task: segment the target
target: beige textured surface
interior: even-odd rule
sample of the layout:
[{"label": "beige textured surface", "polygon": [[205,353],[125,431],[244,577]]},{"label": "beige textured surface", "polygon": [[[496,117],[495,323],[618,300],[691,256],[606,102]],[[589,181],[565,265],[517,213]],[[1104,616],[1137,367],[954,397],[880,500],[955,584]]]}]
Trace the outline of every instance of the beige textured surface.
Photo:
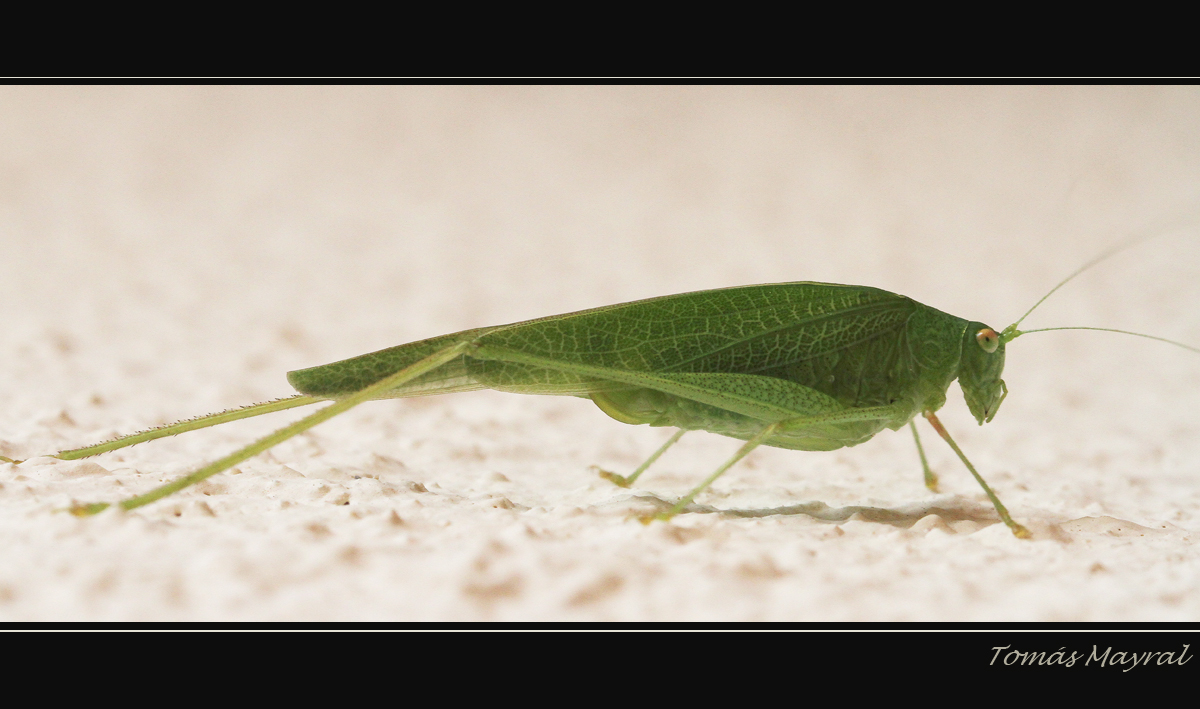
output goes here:
[{"label": "beige textured surface", "polygon": [[[1068,272],[1127,234],[1184,225],[1089,272],[1033,315],[1028,327],[1079,324],[1132,328],[1200,344],[1200,237],[1200,94],[1194,89],[420,88],[416,89],[0,88],[0,454],[24,458],[215,410],[289,394],[283,372],[455,330],[675,292],[758,282],[817,280],[878,286],[1002,328]],[[991,425],[975,427],[955,386],[942,419],[1035,540],[1022,543],[995,523],[981,491],[925,426],[925,440],[946,492],[926,493],[908,436],[886,433],[859,448],[826,454],[761,450],[724,477],[702,501],[720,509],[767,510],[813,502],[886,508],[905,515],[899,526],[860,516],[832,523],[801,514],[695,514],[647,527],[629,519],[649,494],[680,495],[738,445],[708,434],[689,435],[630,492],[607,485],[588,466],[628,472],[669,433],[615,423],[586,401],[480,393],[366,405],[193,490],[139,511],[81,520],[54,511],[74,501],[115,500],[186,472],[299,415],[288,411],[69,464],[36,457],[19,466],[0,465],[0,620],[1195,620],[1200,617],[1200,357],[1156,343],[1097,333],[1035,334],[1012,343],[1006,377],[1012,393]]]}]

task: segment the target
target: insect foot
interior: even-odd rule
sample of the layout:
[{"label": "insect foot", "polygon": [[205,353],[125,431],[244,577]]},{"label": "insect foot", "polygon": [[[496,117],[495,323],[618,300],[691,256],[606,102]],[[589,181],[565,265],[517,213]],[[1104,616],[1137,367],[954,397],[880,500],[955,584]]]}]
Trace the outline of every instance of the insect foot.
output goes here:
[{"label": "insect foot", "polygon": [[595,468],[599,476],[611,482],[615,485],[622,488],[630,488],[632,481],[628,478],[599,468]]},{"label": "insect foot", "polygon": [[73,515],[79,517],[84,517],[98,514],[111,506],[107,503],[102,503],[82,504],[76,503],[66,510]]},{"label": "insect foot", "polygon": [[651,515],[641,515],[636,519],[644,525],[649,525],[655,521],[669,522],[675,515],[673,512],[664,512]]}]

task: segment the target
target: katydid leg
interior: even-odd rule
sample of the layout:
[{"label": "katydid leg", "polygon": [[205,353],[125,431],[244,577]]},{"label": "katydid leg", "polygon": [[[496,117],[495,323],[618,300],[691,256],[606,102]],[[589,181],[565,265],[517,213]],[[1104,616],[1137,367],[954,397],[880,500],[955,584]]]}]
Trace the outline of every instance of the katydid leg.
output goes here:
[{"label": "katydid leg", "polygon": [[[120,437],[95,445],[74,449],[64,450],[49,456],[63,460],[76,460],[93,456],[145,442],[190,431],[315,403],[323,399],[301,395],[294,396],[224,411],[177,422]],[[25,462],[0,456],[0,461],[15,464]]]},{"label": "katydid leg", "polygon": [[927,411],[923,414],[939,434],[950,446],[982,487],[993,504],[1002,520],[1018,538],[1028,538],[1032,535],[1027,529],[1013,520],[1005,507],[950,436],[933,411]]},{"label": "katydid leg", "polygon": [[931,492],[938,492],[938,478],[929,465],[914,422],[910,420],[909,425],[913,435],[923,469],[925,485]]},{"label": "katydid leg", "polygon": [[620,487],[627,488],[631,486],[641,474],[655,462],[686,433],[686,429],[678,429],[676,433],[630,475],[627,477],[606,471],[602,470],[599,471],[600,476],[612,482]]},{"label": "katydid leg", "polygon": [[663,521],[668,521],[680,512],[727,470],[757,447],[767,438],[779,428],[779,422],[768,426],[741,446],[737,452],[712,474],[680,500],[667,512],[642,519],[647,523],[655,519]]},{"label": "katydid leg", "polygon": [[[223,471],[383,393],[442,365],[460,355],[470,346],[471,341],[467,340],[446,348],[390,375],[318,411],[184,477],[140,495],[117,503],[125,510],[133,509],[153,502]],[[80,516],[95,514],[109,507],[109,503],[79,504],[70,509],[72,513]]]},{"label": "katydid leg", "polygon": [[285,398],[230,410],[177,422],[140,432],[120,437],[103,443],[81,448],[61,451],[51,456],[63,460],[75,460],[93,456],[144,442],[233,421],[297,407],[318,403],[321,399],[300,395]]},{"label": "katydid leg", "polygon": [[668,521],[680,512],[727,470],[777,432],[784,432],[824,424],[830,424],[887,419],[896,415],[897,410],[889,406],[849,409],[836,412],[791,418],[770,424],[757,434],[746,441],[738,451],[719,468],[666,512],[642,519],[647,523],[655,519]]}]

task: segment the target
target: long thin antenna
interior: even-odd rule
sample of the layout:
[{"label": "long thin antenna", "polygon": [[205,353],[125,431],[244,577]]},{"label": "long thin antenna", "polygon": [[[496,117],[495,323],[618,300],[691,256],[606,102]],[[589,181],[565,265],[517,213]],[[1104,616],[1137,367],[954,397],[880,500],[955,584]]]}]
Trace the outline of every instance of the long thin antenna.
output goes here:
[{"label": "long thin antenna", "polygon": [[1088,327],[1054,327],[1052,328],[1044,328],[1022,331],[1013,331],[1015,334],[1009,339],[1014,339],[1018,336],[1035,332],[1040,332],[1060,330],[1090,330],[1120,333],[1168,343],[1196,353],[1200,353],[1200,348],[1192,346],[1172,340],[1156,336],[1140,333],[1110,328]]},{"label": "long thin antenna", "polygon": [[[1061,281],[1040,299],[1019,318],[1016,322],[1005,328],[1001,335],[1001,342],[1006,343],[1023,334],[1042,330],[1018,331],[1018,326],[1038,307],[1063,286],[1084,272],[1118,253],[1148,240],[1170,232],[1183,225],[1192,223],[1195,219],[1195,214],[1168,227],[1151,230],[1147,233],[1132,236],[1116,244],[1084,264]],[[1155,339],[1162,339],[1147,335],[1122,331],[1114,331]],[[1094,329],[1103,330],[1103,328],[1046,328],[1050,329]],[[1164,340],[1173,344],[1181,344],[1168,340]],[[1191,349],[1188,345],[1179,345],[1186,348]]]}]

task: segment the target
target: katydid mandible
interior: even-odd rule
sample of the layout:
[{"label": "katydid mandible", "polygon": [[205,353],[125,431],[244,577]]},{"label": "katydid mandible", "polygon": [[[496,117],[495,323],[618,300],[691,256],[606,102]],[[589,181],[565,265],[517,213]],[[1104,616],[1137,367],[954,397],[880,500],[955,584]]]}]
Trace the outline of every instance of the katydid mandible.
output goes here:
[{"label": "katydid mandible", "polygon": [[[884,429],[911,428],[929,489],[936,490],[937,480],[926,461],[913,419],[924,416],[982,486],[1000,518],[1018,538],[1030,536],[1013,518],[936,417],[951,383],[957,379],[969,409],[980,425],[992,420],[1008,392],[1002,374],[1008,342],[1028,332],[1016,328],[1048,296],[1081,272],[1128,246],[1128,242],[1106,252],[1068,276],[1012,325],[1000,332],[878,288],[809,282],[747,286],[672,295],[499,326],[479,328],[402,345],[326,365],[291,372],[286,376],[299,395],[171,424],[92,446],[58,452],[58,459],[80,459],[162,437],[281,410],[329,401],[330,405],[180,479],[116,504],[127,510],[146,505],[225,470],[366,401],[488,389],[524,394],[565,395],[589,398],[606,414],[622,423],[672,427],[679,430],[631,476],[600,473],[618,485],[627,487],[687,431],[702,430],[746,441],[733,456],[664,513],[646,519],[670,520],[739,460],[760,445],[807,451],[826,451],[862,444]],[[81,515],[99,513],[110,503],[77,504],[71,511]],[[1195,347],[1139,333],[1110,330],[1164,341],[1198,352]]]}]

